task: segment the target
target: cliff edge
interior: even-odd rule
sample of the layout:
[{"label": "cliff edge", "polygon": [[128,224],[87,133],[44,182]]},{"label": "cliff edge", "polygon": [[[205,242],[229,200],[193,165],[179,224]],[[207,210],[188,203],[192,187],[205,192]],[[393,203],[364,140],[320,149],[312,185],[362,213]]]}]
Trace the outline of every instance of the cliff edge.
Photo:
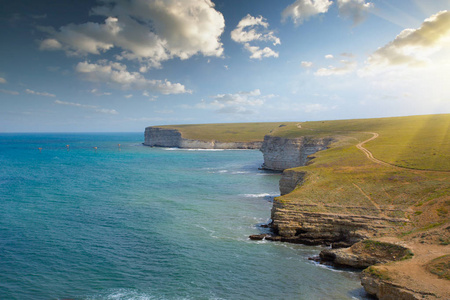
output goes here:
[{"label": "cliff edge", "polygon": [[144,145],[154,147],[170,147],[194,149],[260,149],[263,141],[235,142],[226,142],[214,140],[199,140],[183,138],[182,134],[179,130],[175,129],[156,127],[146,127],[144,135]]},{"label": "cliff edge", "polygon": [[334,140],[330,137],[322,138],[315,138],[306,136],[302,136],[297,138],[286,138],[277,136],[265,135],[264,141],[260,150],[263,154],[264,162],[262,166],[263,169],[278,171],[282,171],[288,169],[306,165],[309,160],[308,156],[322,150],[327,149],[328,145]]}]

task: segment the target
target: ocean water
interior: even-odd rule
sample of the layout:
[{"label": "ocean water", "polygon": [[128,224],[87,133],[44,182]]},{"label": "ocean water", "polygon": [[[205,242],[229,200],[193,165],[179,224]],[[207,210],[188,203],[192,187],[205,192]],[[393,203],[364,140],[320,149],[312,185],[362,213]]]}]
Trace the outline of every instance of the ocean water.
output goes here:
[{"label": "ocean water", "polygon": [[263,231],[258,225],[269,221],[273,196],[278,195],[279,175],[258,170],[262,162],[262,153],[251,150],[199,151],[142,147],[143,133],[112,134],[0,134],[0,299],[274,299],[366,299],[356,273],[323,267],[307,259],[318,254],[321,248],[264,241],[249,241],[248,236]]}]

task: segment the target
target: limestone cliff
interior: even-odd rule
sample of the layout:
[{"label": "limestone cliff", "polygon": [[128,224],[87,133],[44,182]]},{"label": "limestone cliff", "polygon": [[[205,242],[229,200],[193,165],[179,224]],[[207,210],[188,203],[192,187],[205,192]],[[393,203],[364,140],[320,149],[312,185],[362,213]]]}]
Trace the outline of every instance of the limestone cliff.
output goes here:
[{"label": "limestone cliff", "polygon": [[194,149],[259,149],[263,143],[259,141],[247,142],[224,142],[212,140],[208,141],[196,140],[183,138],[181,132],[175,129],[171,129],[156,127],[146,127],[144,136],[145,138],[143,145],[155,147],[172,147]]},{"label": "limestone cliff", "polygon": [[[279,240],[289,242],[313,245],[340,243],[349,246],[359,241],[375,236],[380,233],[393,227],[393,224],[404,224],[410,220],[399,218],[391,218],[377,215],[377,212],[365,207],[345,207],[329,205],[309,204],[293,203],[285,202],[281,199],[275,197],[271,215],[273,232],[277,235]],[[354,213],[338,213],[342,210],[346,211],[350,210]],[[334,210],[338,212],[329,212]]]},{"label": "limestone cliff", "polygon": [[332,142],[333,138],[313,138],[304,136],[302,137],[292,139],[268,135],[265,135],[261,149],[264,159],[263,169],[278,171],[282,171],[286,169],[303,166],[309,161],[308,156],[318,151],[326,149],[328,145]]}]

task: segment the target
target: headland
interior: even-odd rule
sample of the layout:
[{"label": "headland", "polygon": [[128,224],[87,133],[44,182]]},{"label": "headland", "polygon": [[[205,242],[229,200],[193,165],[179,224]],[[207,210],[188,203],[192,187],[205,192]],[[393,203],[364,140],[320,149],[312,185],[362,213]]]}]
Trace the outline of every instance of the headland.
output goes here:
[{"label": "headland", "polygon": [[264,157],[262,168],[282,172],[280,183],[280,197],[275,197],[271,215],[272,234],[255,236],[251,238],[314,245],[327,245],[331,247],[320,254],[321,261],[364,269],[360,279],[367,292],[381,299],[441,299],[450,298],[449,276],[450,256],[450,226],[449,222],[450,196],[450,114],[389,118],[311,122],[194,125],[155,127],[146,128],[144,145],[169,147],[231,149],[261,149]]}]

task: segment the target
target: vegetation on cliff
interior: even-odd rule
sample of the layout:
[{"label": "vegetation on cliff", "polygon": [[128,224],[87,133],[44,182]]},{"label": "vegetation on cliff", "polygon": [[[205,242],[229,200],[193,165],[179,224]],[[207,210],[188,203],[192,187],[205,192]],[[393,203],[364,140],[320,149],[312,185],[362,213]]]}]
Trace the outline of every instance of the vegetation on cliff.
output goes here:
[{"label": "vegetation on cliff", "polygon": [[175,129],[180,131],[183,138],[195,140],[208,141],[214,140],[221,142],[242,142],[263,141],[265,135],[270,133],[273,129],[285,124],[292,124],[290,123],[272,122],[274,123],[267,122],[269,123],[235,123],[213,124],[178,125],[155,126],[155,127],[170,129]]},{"label": "vegetation on cliff", "polygon": [[[314,154],[315,158],[309,165],[291,170],[306,173],[302,185],[292,192],[276,199],[284,208],[288,207],[292,210],[336,214],[352,214],[405,219],[409,222],[399,223],[394,226],[387,226],[384,233],[392,232],[404,235],[417,235],[435,227],[444,228],[449,221],[450,197],[450,126],[450,115],[438,115],[359,120],[315,122],[305,122],[278,128],[273,134],[288,137],[294,137],[306,134],[337,137],[338,141],[328,149]],[[377,158],[394,165],[378,164],[368,159],[364,153],[355,147],[359,143],[369,138],[374,131],[380,136],[364,145]],[[446,239],[446,233],[439,237],[435,234],[430,237],[424,237],[421,239]],[[283,214],[283,210],[279,209],[279,214]],[[282,219],[282,215],[275,216]],[[377,234],[383,233],[381,229]]]}]

